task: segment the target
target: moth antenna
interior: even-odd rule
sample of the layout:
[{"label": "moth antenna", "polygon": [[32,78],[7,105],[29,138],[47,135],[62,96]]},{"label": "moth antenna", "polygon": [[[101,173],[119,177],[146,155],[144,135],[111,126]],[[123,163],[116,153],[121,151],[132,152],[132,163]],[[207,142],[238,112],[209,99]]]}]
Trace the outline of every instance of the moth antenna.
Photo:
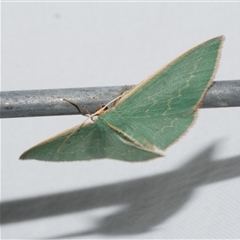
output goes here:
[{"label": "moth antenna", "polygon": [[[125,85],[122,89],[119,94],[119,96],[122,96],[124,93],[127,87],[127,85]],[[113,106],[115,106],[120,99],[121,98],[117,99],[114,101]]]}]

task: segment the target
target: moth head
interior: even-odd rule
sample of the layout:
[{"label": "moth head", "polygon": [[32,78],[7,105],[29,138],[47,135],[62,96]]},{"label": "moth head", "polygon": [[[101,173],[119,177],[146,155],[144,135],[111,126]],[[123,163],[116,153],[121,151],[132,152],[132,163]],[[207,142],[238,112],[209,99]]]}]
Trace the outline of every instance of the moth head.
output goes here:
[{"label": "moth head", "polygon": [[104,105],[100,106],[99,105],[96,112],[96,116],[100,116],[104,114],[107,109],[108,111],[108,107]]}]

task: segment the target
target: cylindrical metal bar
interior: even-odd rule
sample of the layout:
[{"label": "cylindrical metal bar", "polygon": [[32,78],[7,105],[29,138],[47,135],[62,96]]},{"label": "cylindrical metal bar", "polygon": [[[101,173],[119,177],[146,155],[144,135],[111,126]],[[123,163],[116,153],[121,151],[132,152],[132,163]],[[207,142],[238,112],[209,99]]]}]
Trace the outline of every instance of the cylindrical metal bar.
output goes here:
[{"label": "cylindrical metal bar", "polygon": [[240,80],[230,80],[226,81],[218,81],[214,82],[214,84],[208,91],[206,95],[202,105],[201,108],[207,108],[228,107],[240,107]]},{"label": "cylindrical metal bar", "polygon": [[[1,118],[27,117],[40,116],[65,115],[69,115],[80,114],[76,107],[61,99],[64,98],[81,105],[91,113],[95,112],[98,106],[104,105],[118,96],[123,88],[123,86],[114,86],[112,87],[96,87],[88,88],[66,89],[39,90],[17,91],[1,92],[0,97],[1,104],[0,109],[0,114]],[[240,80],[230,81],[216,81],[207,93],[203,103],[201,107],[204,108],[231,107],[240,106]],[[126,90],[131,88],[133,86],[126,86]],[[83,110],[81,114],[86,114]]]}]

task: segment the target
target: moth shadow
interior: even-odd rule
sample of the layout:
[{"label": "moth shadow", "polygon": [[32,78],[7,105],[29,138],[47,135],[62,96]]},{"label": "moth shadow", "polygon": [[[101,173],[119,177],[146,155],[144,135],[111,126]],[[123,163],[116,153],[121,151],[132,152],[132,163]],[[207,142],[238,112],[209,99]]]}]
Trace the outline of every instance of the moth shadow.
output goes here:
[{"label": "moth shadow", "polygon": [[95,229],[85,231],[81,231],[64,235],[51,237],[52,239],[69,238],[80,238],[91,234],[97,234],[113,236],[130,235],[134,235],[144,233],[151,231],[183,208],[191,198],[198,187],[216,182],[222,181],[240,176],[240,156],[226,159],[219,161],[214,161],[212,157],[214,149],[213,145],[190,160],[184,165],[174,171],[134,180],[92,188],[27,199],[4,202],[1,205],[1,224],[5,224],[24,221],[34,219],[72,213],[105,207],[120,205],[126,206],[122,210],[106,216],[99,220]]}]

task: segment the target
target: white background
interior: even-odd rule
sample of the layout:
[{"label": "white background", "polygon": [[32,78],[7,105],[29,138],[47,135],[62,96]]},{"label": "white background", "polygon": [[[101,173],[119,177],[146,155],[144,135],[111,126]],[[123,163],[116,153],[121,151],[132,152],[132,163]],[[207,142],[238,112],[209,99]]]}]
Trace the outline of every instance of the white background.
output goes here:
[{"label": "white background", "polygon": [[[38,142],[80,123],[84,118],[79,116],[22,118],[2,120],[1,190],[2,194],[2,238],[58,238],[62,237],[91,238],[240,238],[240,112],[240,108],[201,109],[196,123],[183,138],[167,150],[165,157],[142,163],[129,163],[113,160],[97,160],[86,162],[54,163],[35,161],[19,161],[18,157],[25,150]],[[226,39],[223,48],[222,57],[215,80],[232,80],[240,78],[240,3],[59,3],[38,3],[2,3],[2,91],[18,90],[121,85],[136,84],[185,51],[202,42],[219,35],[225,35]]]}]

